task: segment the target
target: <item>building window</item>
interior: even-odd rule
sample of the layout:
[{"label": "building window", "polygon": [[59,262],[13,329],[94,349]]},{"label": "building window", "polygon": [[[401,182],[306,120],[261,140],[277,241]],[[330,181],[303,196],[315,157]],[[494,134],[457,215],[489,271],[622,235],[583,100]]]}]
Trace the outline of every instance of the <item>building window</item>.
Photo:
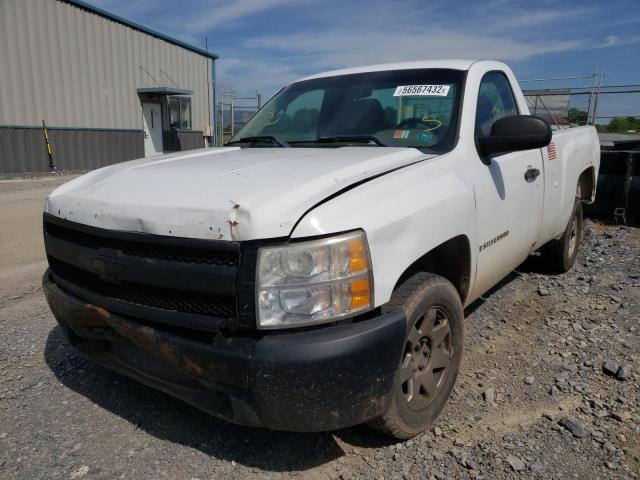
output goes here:
[{"label": "building window", "polygon": [[191,115],[191,98],[182,96],[178,97],[169,97],[169,106],[170,126],[173,128],[183,130],[192,130]]}]

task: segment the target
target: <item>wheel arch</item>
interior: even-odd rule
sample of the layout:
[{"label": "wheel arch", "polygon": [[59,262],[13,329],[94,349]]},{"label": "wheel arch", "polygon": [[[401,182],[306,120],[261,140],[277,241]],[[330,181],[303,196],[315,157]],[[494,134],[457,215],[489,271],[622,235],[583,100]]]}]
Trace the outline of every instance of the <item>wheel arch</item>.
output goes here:
[{"label": "wheel arch", "polygon": [[587,168],[579,175],[576,194],[584,203],[590,204],[594,202],[596,194],[596,186],[597,188],[595,168],[592,166]]},{"label": "wheel arch", "polygon": [[458,292],[460,296],[462,304],[464,305],[470,290],[471,260],[471,256],[470,241],[466,235],[459,235],[446,241],[426,252],[405,269],[399,277],[394,287],[394,291],[407,280],[417,273],[422,272],[426,272],[442,276],[451,282]]}]

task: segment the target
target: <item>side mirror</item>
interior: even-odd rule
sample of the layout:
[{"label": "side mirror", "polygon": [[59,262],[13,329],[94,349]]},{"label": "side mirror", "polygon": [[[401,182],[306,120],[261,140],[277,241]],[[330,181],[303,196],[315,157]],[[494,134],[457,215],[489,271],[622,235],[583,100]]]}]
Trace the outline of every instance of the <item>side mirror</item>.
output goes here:
[{"label": "side mirror", "polygon": [[492,125],[490,136],[481,136],[476,138],[478,148],[482,155],[486,157],[492,154],[541,148],[549,145],[552,137],[552,132],[550,126],[542,119],[536,116],[524,115],[518,115],[504,117],[498,120]]}]

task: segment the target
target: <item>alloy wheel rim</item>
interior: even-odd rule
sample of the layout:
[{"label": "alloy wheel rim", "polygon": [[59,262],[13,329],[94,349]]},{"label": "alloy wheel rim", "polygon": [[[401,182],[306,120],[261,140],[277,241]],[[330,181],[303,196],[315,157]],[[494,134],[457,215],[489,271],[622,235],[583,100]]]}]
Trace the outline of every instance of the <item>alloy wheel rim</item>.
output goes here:
[{"label": "alloy wheel rim", "polygon": [[449,316],[445,310],[434,305],[419,319],[412,326],[405,344],[404,354],[399,373],[403,397],[408,406],[414,409],[421,409],[428,405],[435,397],[444,382],[453,354],[453,348],[451,328]]},{"label": "alloy wheel rim", "polygon": [[574,216],[572,223],[569,242],[568,255],[570,259],[573,255],[577,242],[577,216]]}]

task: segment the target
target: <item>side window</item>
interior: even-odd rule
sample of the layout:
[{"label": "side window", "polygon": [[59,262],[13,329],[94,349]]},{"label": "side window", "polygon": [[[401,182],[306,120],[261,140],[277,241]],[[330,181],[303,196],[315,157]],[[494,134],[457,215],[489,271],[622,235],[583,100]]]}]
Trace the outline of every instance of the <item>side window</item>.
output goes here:
[{"label": "side window", "polygon": [[480,85],[476,113],[476,119],[475,130],[476,136],[486,136],[490,134],[491,128],[494,122],[499,119],[508,116],[517,115],[518,111],[511,87],[505,75],[501,72],[488,72],[483,78]]}]

